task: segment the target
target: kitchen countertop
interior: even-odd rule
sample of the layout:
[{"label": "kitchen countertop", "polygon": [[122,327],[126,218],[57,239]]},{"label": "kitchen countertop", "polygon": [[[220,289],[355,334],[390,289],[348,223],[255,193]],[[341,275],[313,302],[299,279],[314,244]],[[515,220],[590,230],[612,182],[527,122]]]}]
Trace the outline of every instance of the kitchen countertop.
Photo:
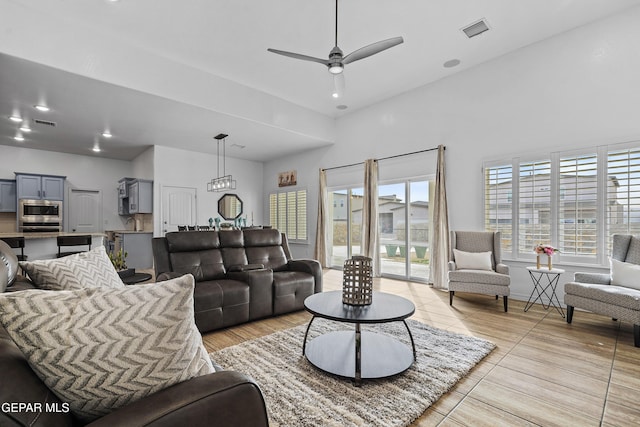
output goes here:
[{"label": "kitchen countertop", "polygon": [[29,240],[55,238],[59,236],[90,235],[93,237],[106,237],[106,233],[96,232],[91,233],[73,232],[29,232],[25,233],[21,232],[4,232],[0,234],[0,238],[7,237],[7,238],[16,237],[23,237],[27,240]]},{"label": "kitchen countertop", "polygon": [[122,233],[132,234],[136,234],[153,233],[153,231],[145,231],[123,230],[105,230],[105,234],[108,233],[119,233],[124,234]]}]

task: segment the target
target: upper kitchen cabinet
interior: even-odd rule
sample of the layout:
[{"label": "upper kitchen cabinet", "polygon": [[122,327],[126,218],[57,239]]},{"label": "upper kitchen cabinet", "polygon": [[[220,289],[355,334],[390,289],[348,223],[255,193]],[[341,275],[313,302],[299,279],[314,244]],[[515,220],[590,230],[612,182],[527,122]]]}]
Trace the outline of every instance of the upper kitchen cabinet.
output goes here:
[{"label": "upper kitchen cabinet", "polygon": [[17,212],[16,180],[10,180],[0,179],[0,212]]},{"label": "upper kitchen cabinet", "polygon": [[64,185],[66,177],[62,176],[29,174],[16,173],[17,193],[17,199],[31,199],[54,200],[64,201]]},{"label": "upper kitchen cabinet", "polygon": [[124,178],[119,181],[118,188],[118,210],[120,215],[125,215],[145,213],[153,213],[153,181],[149,180],[129,178]]}]

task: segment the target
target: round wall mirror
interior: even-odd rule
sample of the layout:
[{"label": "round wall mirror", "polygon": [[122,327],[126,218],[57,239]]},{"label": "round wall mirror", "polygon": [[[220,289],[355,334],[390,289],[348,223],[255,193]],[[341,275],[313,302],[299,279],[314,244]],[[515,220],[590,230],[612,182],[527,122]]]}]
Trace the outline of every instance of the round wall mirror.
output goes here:
[{"label": "round wall mirror", "polygon": [[243,211],[243,202],[237,195],[233,194],[224,194],[218,201],[218,213],[226,220],[234,220],[240,217]]}]

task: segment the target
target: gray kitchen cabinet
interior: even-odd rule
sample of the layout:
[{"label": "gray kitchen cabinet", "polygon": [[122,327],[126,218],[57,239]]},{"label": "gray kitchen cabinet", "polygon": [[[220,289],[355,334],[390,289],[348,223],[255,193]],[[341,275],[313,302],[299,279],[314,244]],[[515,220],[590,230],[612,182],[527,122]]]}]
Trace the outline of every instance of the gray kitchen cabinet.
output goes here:
[{"label": "gray kitchen cabinet", "polygon": [[115,239],[114,246],[115,252],[121,248],[128,254],[126,260],[127,267],[137,269],[149,269],[153,268],[152,246],[152,238],[153,234],[150,232],[123,232],[118,231],[114,232]]},{"label": "gray kitchen cabinet", "polygon": [[16,173],[17,199],[21,199],[64,200],[64,185],[66,177],[61,176],[43,175]]},{"label": "gray kitchen cabinet", "polygon": [[147,213],[153,213],[153,181],[147,180],[136,179],[128,184],[128,214]]},{"label": "gray kitchen cabinet", "polygon": [[8,180],[2,179],[0,182],[0,212],[17,212],[16,180]]}]

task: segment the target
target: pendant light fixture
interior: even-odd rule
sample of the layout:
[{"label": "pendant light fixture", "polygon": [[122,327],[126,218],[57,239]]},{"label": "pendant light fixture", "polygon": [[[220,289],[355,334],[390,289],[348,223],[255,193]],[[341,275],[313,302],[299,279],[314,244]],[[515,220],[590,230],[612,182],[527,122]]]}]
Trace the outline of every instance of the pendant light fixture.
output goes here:
[{"label": "pendant light fixture", "polygon": [[[213,179],[207,183],[207,192],[219,192],[236,189],[236,181],[233,179],[231,174],[226,175],[226,140],[227,134],[220,133],[213,138],[217,140],[217,173],[218,177]],[[222,143],[222,158],[220,155],[220,146]],[[222,162],[222,175],[220,172],[220,165]]]}]

